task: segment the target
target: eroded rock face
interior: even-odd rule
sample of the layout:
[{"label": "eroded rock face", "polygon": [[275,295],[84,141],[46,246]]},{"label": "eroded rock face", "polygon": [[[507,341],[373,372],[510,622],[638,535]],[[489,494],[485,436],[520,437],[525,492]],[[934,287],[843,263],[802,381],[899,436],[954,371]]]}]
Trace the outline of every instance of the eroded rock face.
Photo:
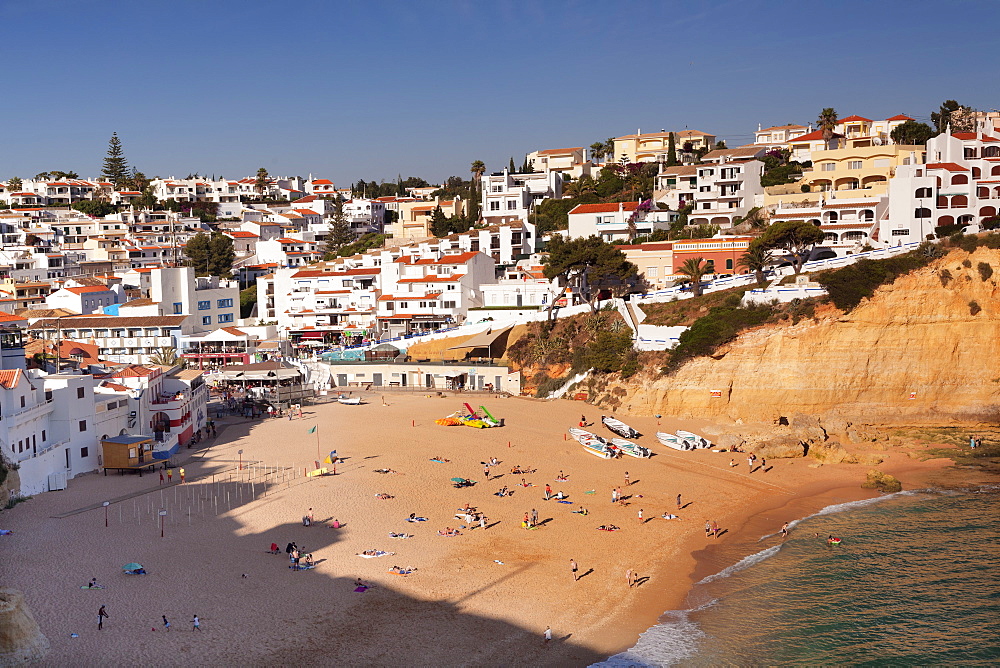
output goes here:
[{"label": "eroded rock face", "polygon": [[25,602],[21,592],[13,589],[0,589],[0,666],[14,666],[41,659],[49,651],[49,642],[40,630]]},{"label": "eroded rock face", "polygon": [[[1000,324],[1000,251],[981,248],[971,255],[959,250],[881,289],[850,313],[792,325],[769,326],[745,333],[714,356],[691,360],[672,376],[622,384],[628,394],[620,400],[621,409],[634,414],[656,414],[776,423],[782,417],[815,440],[821,440],[822,425],[797,415],[835,418],[836,431],[850,441],[867,440],[853,424],[964,423],[990,421],[1000,414],[1000,357],[995,350]],[[997,272],[984,282],[976,268],[981,261],[990,264]],[[946,268],[953,278],[945,282],[940,275]],[[981,309],[973,315],[972,301]]]}]

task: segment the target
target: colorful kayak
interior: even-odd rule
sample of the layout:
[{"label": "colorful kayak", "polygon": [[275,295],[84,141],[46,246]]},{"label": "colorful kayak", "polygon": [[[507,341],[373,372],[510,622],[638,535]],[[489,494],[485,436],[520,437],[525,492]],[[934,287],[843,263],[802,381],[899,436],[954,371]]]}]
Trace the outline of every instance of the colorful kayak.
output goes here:
[{"label": "colorful kayak", "polygon": [[471,427],[480,429],[485,428],[491,426],[484,421],[480,419],[476,419],[468,417],[460,417],[459,420],[463,425]]}]

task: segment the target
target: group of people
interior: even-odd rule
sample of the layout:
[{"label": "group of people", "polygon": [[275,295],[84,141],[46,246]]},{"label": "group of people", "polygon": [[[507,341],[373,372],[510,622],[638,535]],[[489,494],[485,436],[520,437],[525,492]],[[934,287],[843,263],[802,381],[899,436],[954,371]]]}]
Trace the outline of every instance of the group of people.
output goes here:
[{"label": "group of people", "polygon": [[[304,570],[312,568],[314,565],[313,555],[310,553],[302,554],[295,542],[291,542],[287,544],[285,551],[288,555],[290,564],[289,568],[293,570]],[[273,543],[271,547],[275,547]]]},{"label": "group of people", "polygon": [[[98,630],[103,630],[104,619],[110,619],[110,614],[107,612],[106,605],[101,605],[98,611]],[[197,631],[201,632],[200,619],[199,615],[194,614],[191,621],[192,627],[192,632]],[[164,631],[169,632],[171,628],[171,624],[166,615],[161,615]],[[156,630],[154,626],[152,630]]]}]

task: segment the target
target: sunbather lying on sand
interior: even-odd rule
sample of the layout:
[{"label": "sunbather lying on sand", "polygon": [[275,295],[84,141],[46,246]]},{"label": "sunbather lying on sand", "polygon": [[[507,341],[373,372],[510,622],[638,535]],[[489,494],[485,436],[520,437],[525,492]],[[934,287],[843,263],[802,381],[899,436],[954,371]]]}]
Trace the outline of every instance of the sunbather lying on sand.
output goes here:
[{"label": "sunbather lying on sand", "polygon": [[597,526],[597,530],[606,531],[615,531],[620,530],[620,528],[614,525],[602,525],[598,527]]},{"label": "sunbather lying on sand", "polygon": [[397,566],[394,566],[387,572],[400,575],[407,575],[415,573],[418,568],[410,567],[405,568]]},{"label": "sunbather lying on sand", "polygon": [[380,494],[376,494],[376,498],[383,500],[386,500],[394,498],[393,496],[386,493],[378,493]]},{"label": "sunbather lying on sand", "polygon": [[442,536],[458,536],[462,534],[456,529],[453,529],[447,526],[445,530],[438,530],[438,534]]},{"label": "sunbather lying on sand", "polygon": [[373,550],[366,550],[361,553],[359,553],[355,556],[370,557],[377,557],[393,555],[395,552],[389,552],[378,550],[371,549]]}]

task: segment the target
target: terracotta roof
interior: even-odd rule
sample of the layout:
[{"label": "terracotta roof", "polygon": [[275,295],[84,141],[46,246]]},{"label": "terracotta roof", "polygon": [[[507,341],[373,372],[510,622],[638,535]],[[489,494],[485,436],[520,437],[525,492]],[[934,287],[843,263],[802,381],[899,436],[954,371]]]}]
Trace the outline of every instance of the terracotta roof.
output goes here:
[{"label": "terracotta roof", "polygon": [[314,195],[307,195],[307,196],[297,199],[292,202],[293,204],[306,203],[315,202],[318,198]]},{"label": "terracotta roof", "polygon": [[885,119],[888,121],[901,121],[916,120],[912,118],[903,114],[898,115]]},{"label": "terracotta roof", "polygon": [[[788,143],[796,143],[804,141],[816,141],[824,139],[822,130],[817,130],[795,138],[789,141]],[[841,138],[845,136],[837,133],[833,133],[832,137],[837,138]]]},{"label": "terracotta roof", "polygon": [[13,389],[19,382],[22,372],[20,369],[13,369],[11,370],[0,370],[0,386],[1,386],[7,389]]},{"label": "terracotta roof", "polygon": [[804,126],[795,124],[787,124],[789,125],[773,126],[756,131],[759,132],[764,132],[776,130],[789,129],[794,129],[805,128],[808,126]]},{"label": "terracotta roof", "polygon": [[237,336],[247,336],[247,333],[235,327],[223,327],[222,330],[230,334]]},{"label": "terracotta roof", "polygon": [[311,182],[315,185],[318,184],[329,185],[333,185],[333,181],[326,179],[317,179]]},{"label": "terracotta roof", "polygon": [[5,322],[26,322],[25,318],[10,314],[0,311],[0,323]]},{"label": "terracotta roof", "polygon": [[977,133],[973,132],[955,132],[951,134],[954,137],[963,140],[973,140],[977,138]]},{"label": "terracotta roof", "polygon": [[857,122],[872,122],[872,120],[856,115],[852,115],[845,118],[839,119],[838,123]]},{"label": "terracotta roof", "polygon": [[697,174],[697,166],[692,164],[693,165],[678,165],[664,168],[660,173],[660,175],[672,175],[681,176],[690,175],[692,176]]},{"label": "terracotta roof", "polygon": [[930,163],[925,165],[927,169],[943,169],[952,172],[965,172],[970,170],[955,163]]},{"label": "terracotta roof", "polygon": [[577,151],[583,150],[583,147],[572,147],[574,148],[551,149],[539,151],[538,152],[539,155],[550,155],[571,153]]},{"label": "terracotta roof", "polygon": [[123,307],[135,307],[155,305],[158,303],[149,298],[138,298],[127,302],[121,305]]},{"label": "terracotta roof", "polygon": [[570,215],[574,214],[607,213],[618,212],[620,206],[622,211],[634,211],[639,206],[639,202],[626,202],[622,203],[594,204],[582,204],[577,206],[569,212]]},{"label": "terracotta roof", "polygon": [[81,294],[95,292],[104,292],[108,291],[108,287],[106,285],[102,286],[89,286],[69,287],[64,289],[75,294]]},{"label": "terracotta roof", "polygon": [[469,251],[464,253],[449,255],[443,255],[440,259],[428,258],[416,260],[415,256],[409,255],[403,256],[396,260],[397,263],[412,265],[454,264],[463,264],[469,261],[473,257],[478,254],[478,251]]},{"label": "terracotta roof", "polygon": [[103,381],[100,385],[100,387],[110,389],[121,392],[127,391],[131,388],[109,381]]},{"label": "terracotta roof", "polygon": [[160,369],[158,368],[139,365],[130,365],[111,374],[109,375],[114,378],[135,377],[145,377],[161,373]]},{"label": "terracotta roof", "polygon": [[[98,327],[102,328],[155,327],[165,326],[170,327],[180,327],[187,316],[183,315],[148,316],[101,316],[88,315],[63,318],[58,321],[58,326],[64,329],[75,328],[89,328]],[[57,324],[56,318],[43,318],[28,327],[29,330],[55,328]]]},{"label": "terracotta roof", "polygon": [[252,232],[242,231],[229,231],[224,233],[229,236],[235,238],[259,238],[259,235],[253,234]]},{"label": "terracotta roof", "polygon": [[712,150],[701,159],[705,161],[716,159],[733,157],[738,158],[753,157],[765,154],[766,148],[762,146],[747,147],[719,149]]}]

